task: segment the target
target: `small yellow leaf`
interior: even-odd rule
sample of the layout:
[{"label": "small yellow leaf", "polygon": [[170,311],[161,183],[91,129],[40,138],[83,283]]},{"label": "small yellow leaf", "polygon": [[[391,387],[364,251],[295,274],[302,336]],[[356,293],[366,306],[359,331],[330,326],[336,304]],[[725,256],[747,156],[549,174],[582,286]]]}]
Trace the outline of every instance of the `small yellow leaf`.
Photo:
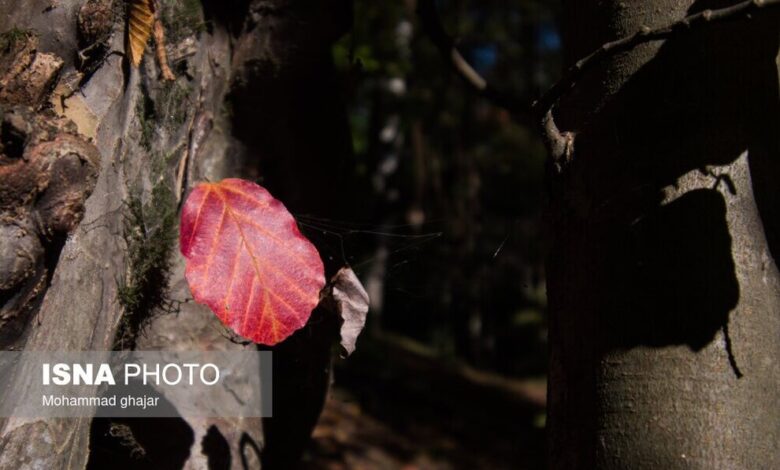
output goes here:
[{"label": "small yellow leaf", "polygon": [[131,0],[128,15],[127,38],[127,46],[130,62],[134,67],[138,67],[147,45],[148,40],[151,35],[155,17],[153,0]]}]

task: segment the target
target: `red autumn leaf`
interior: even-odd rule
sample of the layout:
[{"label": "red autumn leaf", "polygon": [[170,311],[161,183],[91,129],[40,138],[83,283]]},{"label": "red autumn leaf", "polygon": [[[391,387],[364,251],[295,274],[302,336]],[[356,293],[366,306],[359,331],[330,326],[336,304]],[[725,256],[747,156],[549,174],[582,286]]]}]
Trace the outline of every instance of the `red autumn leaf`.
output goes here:
[{"label": "red autumn leaf", "polygon": [[224,324],[240,335],[261,344],[274,345],[304,326],[319,301],[319,294],[325,283],[323,265],[317,250],[300,232],[294,219],[281,202],[275,199],[263,188],[251,182],[238,179],[226,179],[218,183],[201,183],[189,194],[182,211],[180,238],[181,251],[186,259],[186,278],[196,301],[207,305]]}]

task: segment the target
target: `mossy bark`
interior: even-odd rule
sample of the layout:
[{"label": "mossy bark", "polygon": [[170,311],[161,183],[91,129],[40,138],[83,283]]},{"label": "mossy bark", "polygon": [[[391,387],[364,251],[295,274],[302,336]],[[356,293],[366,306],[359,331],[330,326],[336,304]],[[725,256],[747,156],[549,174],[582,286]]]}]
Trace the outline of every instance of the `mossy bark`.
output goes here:
[{"label": "mossy bark", "polygon": [[[141,349],[191,348],[223,349],[242,348],[220,333],[220,322],[204,307],[193,303],[183,275],[183,261],[175,245],[152,255],[171,259],[146,259],[144,243],[169,240],[171,211],[175,214],[188,189],[199,180],[218,180],[225,177],[258,178],[294,211],[322,210],[323,216],[331,216],[337,195],[331,189],[339,168],[327,160],[350,152],[348,130],[330,60],[330,46],[350,25],[348,2],[336,1],[316,3],[287,0],[162,2],[163,24],[168,28],[167,55],[177,80],[164,83],[150,47],[139,69],[130,68],[118,52],[124,49],[123,15],[102,15],[113,21],[106,38],[104,25],[92,25],[86,32],[78,13],[87,2],[76,0],[0,0],[0,33],[17,28],[36,32],[39,51],[57,56],[61,70],[49,94],[52,108],[74,122],[85,139],[91,139],[102,157],[97,182],[80,224],[72,230],[53,260],[53,275],[40,291],[40,301],[25,324],[18,347],[28,350],[108,350],[124,344]],[[276,453],[266,468],[281,468],[298,457],[316,420],[329,381],[325,365],[330,363],[330,336],[320,334],[316,327],[307,326],[307,333],[323,341],[292,341],[277,349],[276,376],[297,374],[292,381],[275,380],[275,393],[280,397],[295,395],[305,405],[300,410],[281,399],[276,409],[286,422],[277,427],[278,445],[267,444],[260,420],[169,420],[166,425],[129,427],[136,443],[149,442],[149,433],[165,434],[185,468],[204,468],[216,462],[235,468],[259,467],[260,453]],[[0,429],[0,468],[103,468],[155,452],[151,447],[140,454],[102,440],[111,429],[129,424],[68,420],[5,420]],[[93,48],[79,57],[92,30],[100,30],[107,47]],[[165,301],[183,301],[178,315],[159,314]],[[111,1],[89,0],[89,8],[108,11]],[[213,453],[215,436],[219,438],[219,456]],[[160,282],[142,282],[151,274]],[[153,203],[158,210],[146,211]],[[167,196],[159,199],[163,187]]]}]

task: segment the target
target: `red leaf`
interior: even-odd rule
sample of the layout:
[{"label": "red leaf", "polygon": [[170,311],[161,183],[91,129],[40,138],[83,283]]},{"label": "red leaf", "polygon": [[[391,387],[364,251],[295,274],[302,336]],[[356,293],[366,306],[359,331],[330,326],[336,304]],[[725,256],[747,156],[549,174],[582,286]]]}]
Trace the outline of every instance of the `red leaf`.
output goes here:
[{"label": "red leaf", "polygon": [[181,251],[186,259],[186,278],[196,301],[208,305],[223,323],[240,335],[261,344],[274,345],[304,326],[319,301],[319,294],[325,283],[323,265],[317,250],[300,232],[294,219],[280,201],[276,200],[263,188],[251,182],[238,179],[226,179],[218,183],[201,183],[189,194],[182,211],[180,238]]}]

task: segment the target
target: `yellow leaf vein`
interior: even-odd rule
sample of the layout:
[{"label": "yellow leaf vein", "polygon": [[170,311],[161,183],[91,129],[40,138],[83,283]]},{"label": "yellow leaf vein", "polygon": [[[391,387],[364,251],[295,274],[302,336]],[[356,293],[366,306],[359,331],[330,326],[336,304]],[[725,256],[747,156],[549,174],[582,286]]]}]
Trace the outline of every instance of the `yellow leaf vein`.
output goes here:
[{"label": "yellow leaf vein", "polygon": [[205,271],[203,277],[203,282],[208,282],[208,274],[211,266],[213,262],[213,257],[217,247],[216,239],[219,235],[223,228],[225,215],[227,211],[227,206],[223,204],[223,209],[221,213],[220,220],[218,224],[214,239],[210,240],[210,244],[209,253],[205,265]]},{"label": "yellow leaf vein", "polygon": [[201,213],[207,199],[211,192],[211,188],[207,187],[206,192],[198,208],[195,220],[192,227],[189,241],[188,242],[188,246],[191,246],[194,237],[200,220]]},{"label": "yellow leaf vein", "polygon": [[[246,240],[246,237],[240,223],[238,223],[239,218],[232,210],[223,196],[218,189],[215,192],[222,201],[224,209],[223,212],[223,218],[225,212],[228,212],[231,217],[236,221],[240,236],[243,244],[252,261],[253,267],[257,276],[259,281],[262,276],[262,272],[257,259]],[[294,314],[298,311],[283,298],[267,288],[267,287],[261,285],[260,287],[263,288],[266,293],[273,296],[278,300],[289,308]],[[297,291],[304,302],[309,298],[297,285],[296,282],[289,282]],[[293,281],[282,272],[274,269],[273,272],[280,274],[288,279],[288,281]]]}]

